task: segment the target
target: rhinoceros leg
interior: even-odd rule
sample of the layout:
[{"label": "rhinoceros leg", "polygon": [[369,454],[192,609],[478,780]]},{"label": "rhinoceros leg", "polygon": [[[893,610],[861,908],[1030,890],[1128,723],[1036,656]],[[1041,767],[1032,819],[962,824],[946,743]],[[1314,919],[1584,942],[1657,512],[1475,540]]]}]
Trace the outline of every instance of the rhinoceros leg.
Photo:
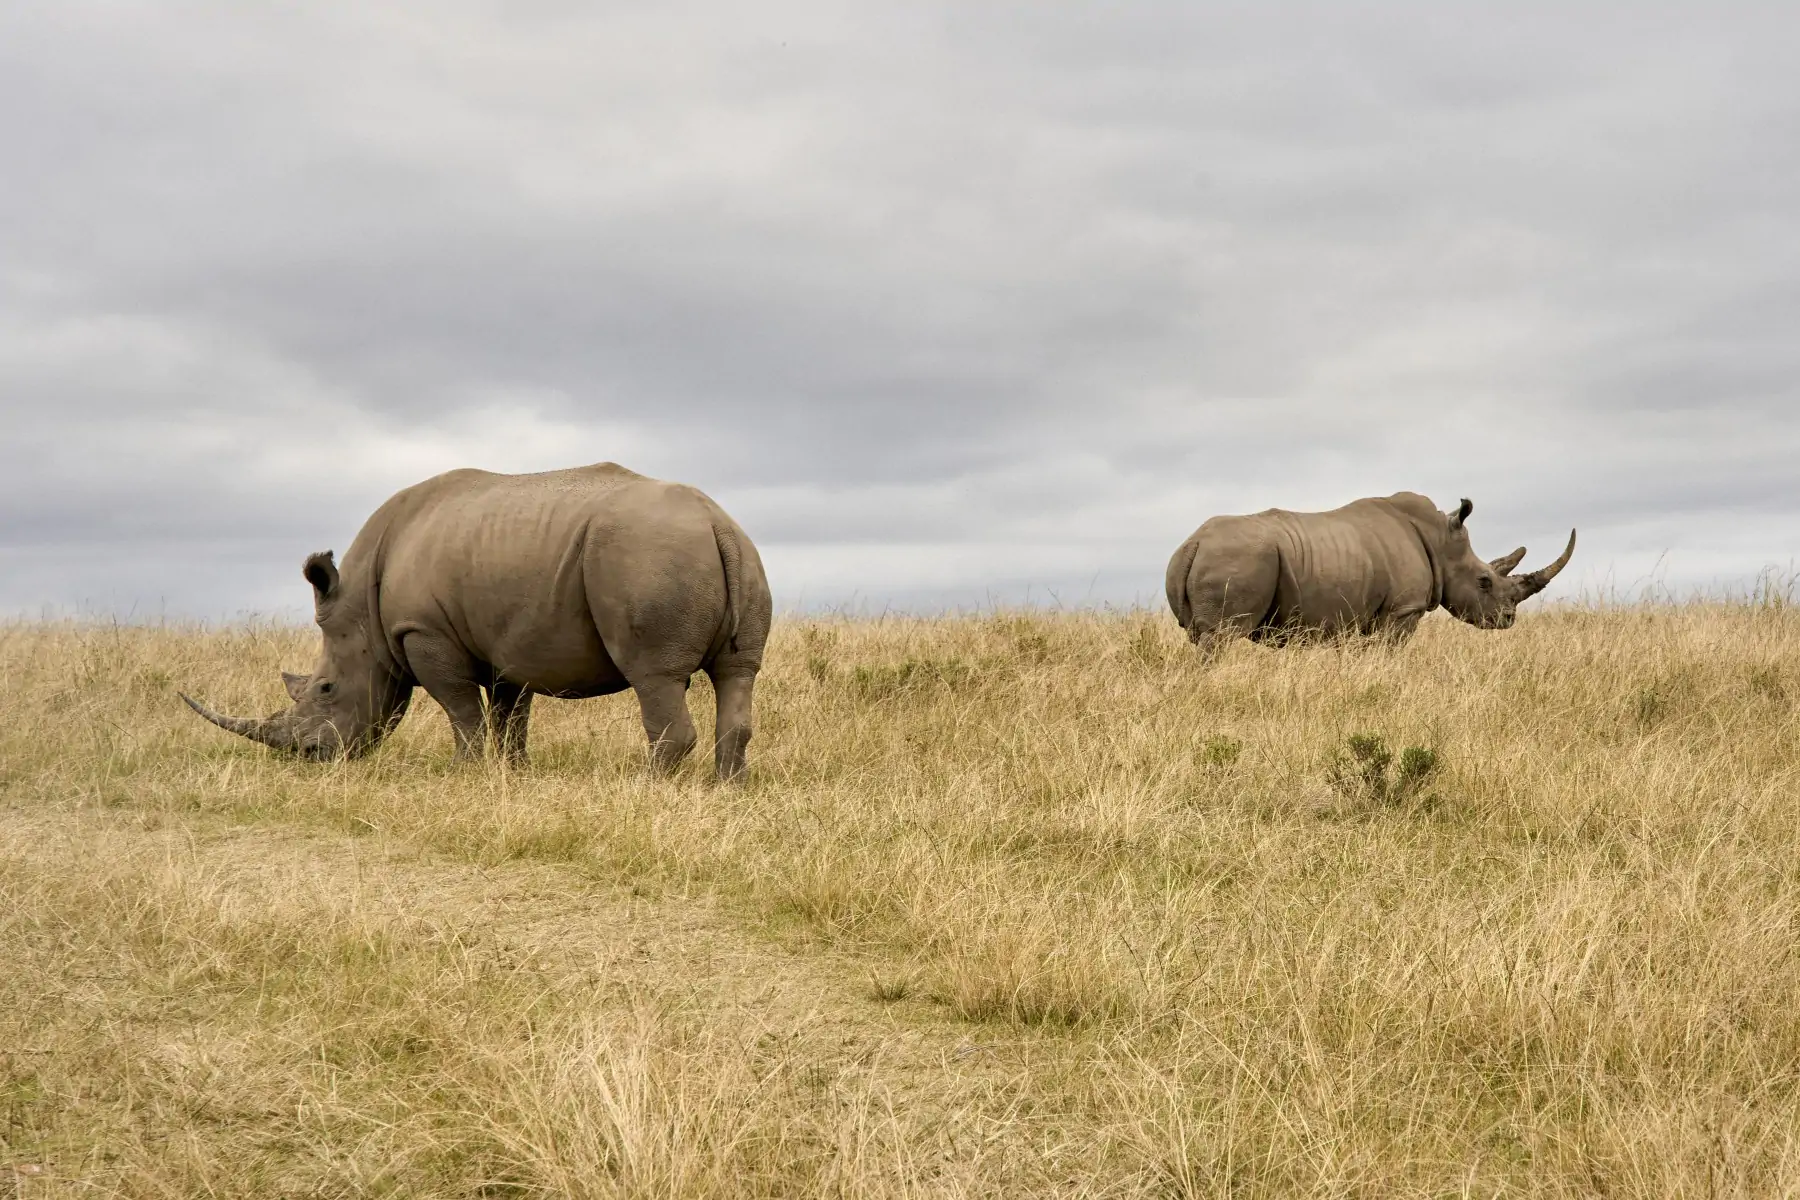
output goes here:
[{"label": "rhinoceros leg", "polygon": [[456,745],[455,757],[460,760],[482,757],[485,747],[487,725],[475,663],[466,653],[446,638],[423,632],[407,634],[403,642],[403,651],[413,677],[445,711],[451,723]]},{"label": "rhinoceros leg", "polygon": [[1383,622],[1371,631],[1384,642],[1395,647],[1403,644],[1413,636],[1424,614],[1420,612],[1409,614]]},{"label": "rhinoceros leg", "polygon": [[512,765],[523,766],[527,761],[527,735],[532,694],[527,688],[498,678],[489,686],[488,722],[499,750]]},{"label": "rhinoceros leg", "polygon": [[708,672],[712,679],[716,697],[716,717],[715,768],[718,779],[723,782],[734,781],[741,776],[745,768],[747,744],[751,737],[752,696],[755,679],[755,672],[727,671],[712,667]]},{"label": "rhinoceros leg", "polygon": [[633,688],[639,700],[644,728],[650,743],[652,762],[659,769],[672,770],[690,753],[698,737],[686,704],[687,676],[655,675],[634,681]]}]

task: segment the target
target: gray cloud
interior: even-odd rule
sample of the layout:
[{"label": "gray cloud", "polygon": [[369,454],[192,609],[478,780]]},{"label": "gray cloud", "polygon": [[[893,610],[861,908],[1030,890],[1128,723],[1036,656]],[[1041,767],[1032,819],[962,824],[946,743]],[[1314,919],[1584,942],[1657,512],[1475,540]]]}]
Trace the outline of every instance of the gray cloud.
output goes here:
[{"label": "gray cloud", "polygon": [[1325,505],[1403,487],[1477,499],[1477,545],[1553,547],[1572,523],[1585,532],[1572,584],[1741,581],[1800,546],[1791,465],[1800,449],[1800,92],[1785,57],[1800,21],[1788,6],[1516,5],[1481,12],[1433,5],[731,6],[695,2],[597,13],[578,5],[59,6],[0,14],[0,406],[0,607],[215,613],[299,606],[298,559],[346,542],[392,489],[455,464],[527,470],[608,457],[709,488],[759,538],[788,602],[930,603],[1037,595],[1153,600],[1171,546],[1211,512]]}]

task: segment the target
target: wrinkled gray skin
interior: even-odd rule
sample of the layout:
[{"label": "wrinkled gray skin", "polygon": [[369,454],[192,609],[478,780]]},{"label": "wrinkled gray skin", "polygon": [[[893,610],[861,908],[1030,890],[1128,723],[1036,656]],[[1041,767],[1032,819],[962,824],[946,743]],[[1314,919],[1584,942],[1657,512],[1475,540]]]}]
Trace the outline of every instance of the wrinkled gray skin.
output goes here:
[{"label": "wrinkled gray skin", "polygon": [[752,692],[771,622],[771,595],[757,551],[740,527],[704,494],[692,487],[650,479],[611,463],[521,476],[459,469],[405,489],[383,504],[358,533],[339,568],[328,551],[304,562],[324,643],[311,675],[282,675],[294,704],[263,720],[224,717],[181,697],[214,724],[272,747],[319,759],[365,752],[399,724],[415,686],[422,686],[449,714],[459,759],[481,756],[490,732],[509,759],[523,763],[532,695],[578,698],[635,690],[656,765],[670,769],[688,754],[697,739],[685,700],[690,675],[704,669],[713,680],[717,704],[715,767],[721,780],[740,776],[751,731]]},{"label": "wrinkled gray skin", "polygon": [[1382,636],[1398,642],[1410,637],[1424,614],[1440,606],[1459,619],[1482,628],[1510,628],[1519,603],[1540,591],[1567,565],[1576,543],[1573,530],[1563,555],[1543,570],[1511,575],[1526,553],[1522,547],[1490,563],[1473,553],[1465,523],[1474,505],[1464,498],[1455,514],[1441,513],[1425,496],[1404,491],[1385,498],[1361,499],[1326,513],[1297,513],[1274,509],[1251,515],[1212,517],[1172,555],[1165,578],[1170,606],[1191,640],[1213,651],[1238,636],[1260,641],[1293,633]]}]

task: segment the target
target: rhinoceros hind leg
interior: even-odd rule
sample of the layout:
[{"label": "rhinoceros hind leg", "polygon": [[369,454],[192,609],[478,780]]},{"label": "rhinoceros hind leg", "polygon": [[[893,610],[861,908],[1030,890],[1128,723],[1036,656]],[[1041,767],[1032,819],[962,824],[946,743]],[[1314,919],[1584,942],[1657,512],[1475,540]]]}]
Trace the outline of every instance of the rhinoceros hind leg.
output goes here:
[{"label": "rhinoceros hind leg", "polygon": [[1190,639],[1198,649],[1201,666],[1210,666],[1222,656],[1231,644],[1244,635],[1242,630],[1229,626],[1209,631],[1190,632]]},{"label": "rhinoceros hind leg", "polygon": [[716,715],[715,770],[720,782],[733,782],[740,779],[745,769],[747,744],[752,735],[752,698],[755,674],[709,671],[713,681],[716,698]]},{"label": "rhinoceros hind leg", "polygon": [[1279,553],[1272,547],[1257,547],[1245,552],[1210,552],[1197,554],[1187,582],[1191,613],[1188,635],[1209,661],[1233,640],[1251,635],[1268,624],[1274,615],[1280,564]]},{"label": "rhinoceros hind leg", "polygon": [[639,700],[644,728],[649,740],[653,765],[662,770],[672,770],[690,753],[698,737],[686,704],[686,675],[677,677],[655,676],[633,682],[633,686]]},{"label": "rhinoceros hind leg", "polygon": [[532,694],[528,688],[503,680],[495,680],[489,689],[488,719],[497,747],[508,763],[523,767],[527,762],[527,737]]},{"label": "rhinoceros hind leg", "polygon": [[448,639],[427,633],[407,634],[403,642],[403,651],[413,677],[444,710],[451,723],[456,745],[455,756],[458,760],[478,758],[484,754],[487,725],[474,663],[467,654]]}]

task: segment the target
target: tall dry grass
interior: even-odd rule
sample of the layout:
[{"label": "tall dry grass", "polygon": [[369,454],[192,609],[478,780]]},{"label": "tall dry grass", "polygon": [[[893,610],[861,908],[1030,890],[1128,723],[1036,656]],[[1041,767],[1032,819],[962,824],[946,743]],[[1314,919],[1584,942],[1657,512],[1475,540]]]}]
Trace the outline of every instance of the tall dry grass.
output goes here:
[{"label": "tall dry grass", "polygon": [[[84,1180],[129,1194],[762,1195],[1774,1195],[1800,1192],[1800,617],[1774,598],[1762,603],[1547,610],[1491,634],[1433,619],[1409,646],[1238,647],[1202,668],[1166,616],[1139,613],[779,623],[760,686],[750,782],[719,790],[699,756],[672,779],[651,778],[630,698],[537,705],[529,770],[453,766],[443,715],[422,698],[394,741],[370,760],[327,766],[286,761],[198,722],[173,697],[180,685],[225,711],[272,711],[283,699],[277,670],[311,661],[307,631],[14,626],[0,635],[0,955],[0,1159],[46,1166],[16,1185],[46,1195]],[[690,697],[698,719],[711,711],[703,677]]]}]

